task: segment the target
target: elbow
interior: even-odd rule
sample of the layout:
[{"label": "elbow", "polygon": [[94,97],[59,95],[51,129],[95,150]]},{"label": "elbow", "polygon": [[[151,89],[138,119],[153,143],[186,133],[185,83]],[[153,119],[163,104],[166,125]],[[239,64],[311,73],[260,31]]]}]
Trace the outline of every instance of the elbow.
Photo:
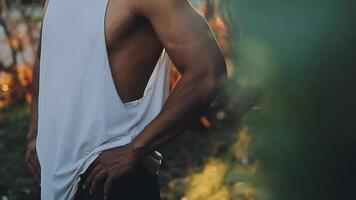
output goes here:
[{"label": "elbow", "polygon": [[191,70],[186,70],[182,73],[183,79],[187,80],[195,86],[195,91],[201,95],[202,100],[205,99],[215,98],[226,88],[228,80],[226,63],[224,57],[217,59],[211,59],[209,63],[205,61],[205,64],[201,64],[193,68],[188,68]]},{"label": "elbow", "polygon": [[213,96],[217,96],[218,95],[227,87],[228,77],[227,72],[227,68],[226,63],[224,59],[222,59],[216,65],[212,66],[207,74],[209,74],[207,77],[207,82],[209,81],[209,83],[207,83],[208,88]]},{"label": "elbow", "polygon": [[221,61],[219,64],[206,66],[205,68],[200,70],[199,72],[195,73],[195,78],[193,78],[195,83],[200,89],[199,88],[199,93],[203,95],[203,99],[208,99],[212,100],[218,96],[224,91],[227,86],[228,79],[225,61]]}]

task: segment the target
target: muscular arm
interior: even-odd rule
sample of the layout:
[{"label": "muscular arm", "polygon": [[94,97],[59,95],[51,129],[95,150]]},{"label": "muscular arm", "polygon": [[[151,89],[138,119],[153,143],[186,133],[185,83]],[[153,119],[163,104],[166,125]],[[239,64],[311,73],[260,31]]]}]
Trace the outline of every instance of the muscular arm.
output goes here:
[{"label": "muscular arm", "polygon": [[27,135],[27,141],[30,142],[34,141],[36,139],[37,133],[37,129],[38,109],[38,91],[39,85],[38,87],[39,81],[39,65],[40,49],[41,41],[40,41],[37,47],[37,50],[34,64],[33,69],[33,78],[31,88],[32,97],[31,106],[31,113],[30,122],[29,131]]},{"label": "muscular arm", "polygon": [[209,26],[206,21],[192,6],[187,0],[135,0],[137,13],[147,18],[150,22],[159,38],[178,70],[182,73],[182,77],[174,88],[157,117],[147,125],[144,129],[133,141],[133,147],[138,153],[143,155],[166,143],[184,130],[194,118],[198,117],[202,110],[208,107],[211,102],[226,83],[227,78],[225,61],[220,48]]},{"label": "muscular arm", "polygon": [[[37,48],[35,60],[33,68],[33,79],[31,87],[32,96],[31,111],[31,116],[30,121],[29,130],[26,137],[27,137],[26,155],[25,157],[26,162],[34,177],[36,182],[40,185],[40,166],[35,146],[36,142],[37,132],[38,126],[37,128],[38,114],[38,105],[39,83],[39,75],[40,65],[41,43],[41,39],[42,35],[40,33],[40,40]],[[44,3],[44,0],[42,5],[46,8],[47,8],[47,3],[48,2]],[[42,29],[42,24],[41,26],[41,31]]]},{"label": "muscular arm", "polygon": [[139,159],[167,142],[182,132],[212,101],[225,84],[227,79],[226,68],[225,61],[220,48],[211,30],[206,21],[191,5],[187,0],[131,0],[133,7],[133,11],[136,16],[145,17],[151,24],[163,46],[164,46],[170,57],[182,75],[180,79],[166,101],[161,111],[143,130],[131,143],[103,152],[94,162],[96,163],[85,182],[85,188],[90,188],[89,191],[94,191],[101,179],[105,179],[104,190],[104,199],[109,196],[113,180],[128,172]]},{"label": "muscular arm", "polygon": [[[34,141],[36,139],[37,133],[38,109],[38,105],[39,85],[39,77],[40,63],[41,47],[42,29],[42,25],[41,25],[39,42],[37,48],[34,65],[33,68],[33,78],[31,88],[32,97],[31,106],[31,113],[29,131],[27,135],[27,141],[30,142]],[[42,5],[44,9],[47,9],[47,4],[48,4],[46,0],[42,0]]]}]

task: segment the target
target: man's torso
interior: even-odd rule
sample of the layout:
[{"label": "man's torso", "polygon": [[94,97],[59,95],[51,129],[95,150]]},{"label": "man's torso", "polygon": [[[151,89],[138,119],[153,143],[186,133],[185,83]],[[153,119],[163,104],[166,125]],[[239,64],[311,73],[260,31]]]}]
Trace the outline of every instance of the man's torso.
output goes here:
[{"label": "man's torso", "polygon": [[133,6],[130,0],[109,0],[105,20],[105,26],[106,38],[109,61],[116,89],[123,102],[133,101],[142,97],[149,78],[161,53],[163,48],[152,27],[144,17],[135,15]]},{"label": "man's torso", "polygon": [[[67,199],[75,193],[79,176],[100,153],[106,150],[129,143],[159,112],[168,94],[169,72],[170,60],[147,20],[135,13],[133,7],[129,1],[117,0],[80,0],[76,1],[64,0],[49,0],[46,5],[46,12],[44,18],[42,30],[39,82],[38,131],[36,146],[41,167],[41,195],[46,199]],[[146,96],[140,101],[134,101],[139,98]],[[121,104],[133,101],[133,104]],[[115,92],[119,93],[119,100]]]}]

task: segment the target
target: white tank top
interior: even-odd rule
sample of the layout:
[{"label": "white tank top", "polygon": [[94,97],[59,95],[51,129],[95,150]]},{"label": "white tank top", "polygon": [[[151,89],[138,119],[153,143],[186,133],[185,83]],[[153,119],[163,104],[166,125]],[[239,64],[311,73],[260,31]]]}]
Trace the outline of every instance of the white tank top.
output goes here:
[{"label": "white tank top", "polygon": [[[153,71],[145,88],[143,97],[123,104],[116,90],[111,73],[106,45],[104,23],[108,0],[49,0],[47,10],[44,16],[42,32],[40,66],[38,114],[38,132],[36,146],[41,167],[41,199],[48,200],[73,200],[80,179],[79,175],[83,173],[102,151],[130,143],[136,135],[140,133],[146,125],[158,115],[169,93],[169,80],[171,61],[164,49]],[[136,59],[132,57],[126,59]]]}]

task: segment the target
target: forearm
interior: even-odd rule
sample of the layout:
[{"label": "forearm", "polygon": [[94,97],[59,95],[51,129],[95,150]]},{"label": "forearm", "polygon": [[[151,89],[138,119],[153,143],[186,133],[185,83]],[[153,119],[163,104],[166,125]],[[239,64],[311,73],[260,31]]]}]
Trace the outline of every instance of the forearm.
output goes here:
[{"label": "forearm", "polygon": [[27,141],[29,142],[35,140],[37,136],[37,122],[38,118],[37,109],[37,105],[34,105],[36,100],[35,98],[32,98],[31,109],[31,114],[30,121],[29,130],[27,134]]},{"label": "forearm", "polygon": [[38,125],[38,99],[39,89],[38,91],[39,85],[39,77],[40,57],[40,46],[41,42],[39,42],[37,49],[35,60],[33,68],[33,78],[31,86],[31,92],[32,96],[31,105],[31,112],[29,130],[27,134],[27,141],[30,142],[36,139],[37,135],[38,128],[37,123]]},{"label": "forearm", "polygon": [[154,120],[152,120],[134,140],[133,145],[134,149],[142,155],[146,154],[158,148],[172,139],[184,131],[191,122],[198,117],[201,112],[209,106],[213,99],[217,96],[219,91],[224,87],[227,78],[225,73],[217,75],[199,75],[189,74],[183,75],[170,95],[164,105],[161,111]]},{"label": "forearm", "polygon": [[34,66],[33,69],[33,79],[31,87],[32,100],[31,101],[31,112],[29,130],[27,136],[27,141],[31,141],[35,139],[37,136],[37,132],[38,128],[37,123],[38,125],[38,81],[37,74],[36,76],[38,69],[38,62],[36,61]]}]

